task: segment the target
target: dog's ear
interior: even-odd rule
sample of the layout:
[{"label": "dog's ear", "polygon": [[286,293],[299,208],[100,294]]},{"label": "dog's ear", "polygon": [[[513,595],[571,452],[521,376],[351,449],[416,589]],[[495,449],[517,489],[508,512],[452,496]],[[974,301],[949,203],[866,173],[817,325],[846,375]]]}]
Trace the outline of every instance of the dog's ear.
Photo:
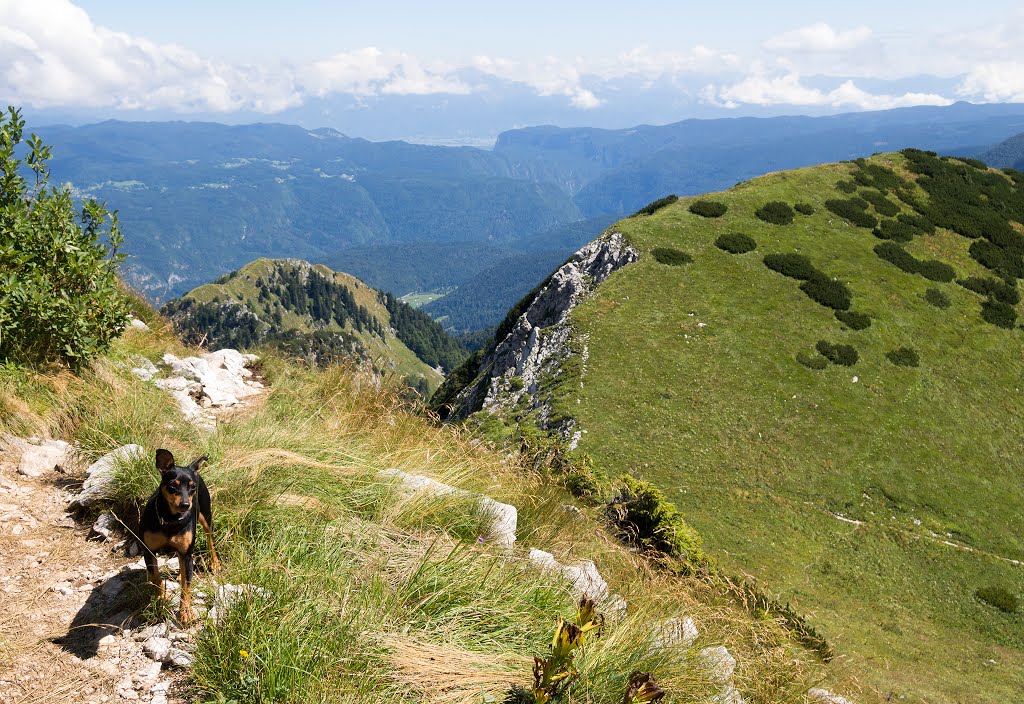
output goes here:
[{"label": "dog's ear", "polygon": [[191,463],[190,467],[194,472],[198,472],[201,464],[206,461],[209,461],[209,456],[203,455],[195,460]]},{"label": "dog's ear", "polygon": [[163,474],[175,466],[175,461],[172,453],[165,449],[158,449],[156,452],[156,468]]}]

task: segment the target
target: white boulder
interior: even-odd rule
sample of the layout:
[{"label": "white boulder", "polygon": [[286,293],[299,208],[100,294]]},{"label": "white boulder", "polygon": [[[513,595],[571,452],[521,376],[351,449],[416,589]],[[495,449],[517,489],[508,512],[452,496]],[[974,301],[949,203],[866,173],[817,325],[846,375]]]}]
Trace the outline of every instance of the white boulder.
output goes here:
[{"label": "white boulder", "polygon": [[693,646],[699,636],[699,632],[692,618],[686,617],[684,618],[671,618],[661,623],[652,635],[651,644],[654,649],[662,649],[674,647],[688,648]]},{"label": "white boulder", "polygon": [[[586,596],[596,602],[602,602],[610,596],[608,586],[592,561],[584,561],[571,566],[563,565],[556,560],[552,554],[545,551],[534,548],[528,552],[528,560],[543,572],[559,574],[569,582],[576,597]],[[616,607],[621,608],[617,601]]]},{"label": "white boulder", "polygon": [[807,693],[810,700],[819,704],[853,704],[848,700],[841,696],[834,694],[827,690],[822,688],[811,688]]},{"label": "white boulder", "polygon": [[697,658],[697,663],[712,681],[722,684],[729,684],[736,667],[736,660],[724,646],[710,647],[701,650]]},{"label": "white boulder", "polygon": [[62,465],[67,459],[71,448],[68,443],[57,440],[51,440],[39,445],[27,445],[24,450],[18,468],[18,472],[26,477],[35,478]]},{"label": "white boulder", "polygon": [[80,492],[72,501],[71,506],[76,507],[87,507],[110,495],[115,472],[119,465],[137,460],[145,455],[145,449],[136,444],[127,444],[102,457],[87,468],[87,477]]}]

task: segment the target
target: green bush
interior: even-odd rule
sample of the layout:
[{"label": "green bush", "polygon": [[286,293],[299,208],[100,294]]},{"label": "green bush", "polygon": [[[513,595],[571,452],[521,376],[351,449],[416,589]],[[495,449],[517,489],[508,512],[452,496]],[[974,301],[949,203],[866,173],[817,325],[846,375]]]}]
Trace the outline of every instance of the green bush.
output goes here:
[{"label": "green bush", "polygon": [[844,283],[826,277],[822,275],[805,280],[800,286],[801,290],[815,302],[838,311],[847,311],[852,303],[852,294]]},{"label": "green bush", "polygon": [[952,305],[947,295],[935,288],[930,288],[925,291],[924,298],[930,304],[941,309],[947,309]]},{"label": "green bush", "polygon": [[863,198],[872,204],[880,215],[889,217],[896,216],[900,210],[899,206],[887,199],[883,193],[873,189],[861,189],[859,193]]},{"label": "green bush", "polygon": [[898,221],[914,228],[925,234],[934,234],[935,230],[935,225],[924,216],[914,213],[902,213],[897,216]]},{"label": "green bush", "polygon": [[654,214],[655,212],[676,202],[680,199],[674,194],[655,200],[634,213],[633,217],[640,216],[645,216]]},{"label": "green bush", "polygon": [[642,549],[655,550],[676,557],[683,557],[698,565],[706,565],[709,561],[701,546],[701,539],[695,530],[686,523],[681,512],[669,501],[663,492],[651,483],[639,480],[629,475],[624,475],[619,479],[617,492],[608,505],[607,515],[623,540],[634,544]]},{"label": "green bush", "polygon": [[847,199],[830,199],[825,202],[826,208],[835,214],[858,226],[870,229],[875,227],[878,223],[878,219],[865,211],[869,203],[860,198],[855,197]]},{"label": "green bush", "polygon": [[799,202],[794,205],[794,209],[798,212],[804,215],[811,215],[815,213],[815,208],[811,204],[804,202]]},{"label": "green bush", "polygon": [[1005,329],[1012,329],[1016,323],[1017,314],[1013,307],[1005,303],[989,299],[981,303],[982,310],[981,315],[982,319],[989,323]]},{"label": "green bush", "polygon": [[918,274],[933,281],[942,282],[949,282],[955,279],[955,270],[947,264],[934,260],[918,260],[901,246],[893,242],[884,242],[873,247],[875,252],[880,258],[888,261],[907,273]]},{"label": "green bush", "polygon": [[900,221],[891,219],[881,221],[878,226],[874,229],[873,234],[880,239],[888,240],[905,243],[912,241],[913,237],[920,232],[917,228]]},{"label": "green bush", "polygon": [[871,326],[871,318],[866,314],[853,311],[836,310],[835,316],[838,320],[854,330],[862,330]]},{"label": "green bush", "polygon": [[675,266],[679,266],[694,262],[692,256],[685,252],[677,249],[671,248],[659,247],[651,250],[652,256],[659,262],[666,265]]},{"label": "green bush", "polygon": [[763,259],[764,264],[769,268],[788,277],[803,280],[808,280],[822,274],[818,271],[804,254],[767,254]]},{"label": "green bush", "polygon": [[916,350],[908,347],[901,347],[886,353],[886,356],[894,365],[908,367],[919,367],[919,356]]},{"label": "green bush", "polygon": [[857,189],[857,185],[852,181],[840,181],[836,183],[836,187],[839,191],[850,194],[854,193]]},{"label": "green bush", "polygon": [[853,176],[857,184],[868,187],[875,188],[884,193],[893,190],[902,190],[908,185],[905,180],[890,168],[875,164],[862,163],[859,170]]},{"label": "green bush", "polygon": [[[48,165],[51,153],[38,136],[23,138],[24,122],[19,111],[10,106],[6,115],[0,115],[0,359],[35,365],[57,362],[78,369],[106,348],[126,328],[131,304],[117,277],[122,239],[116,215],[94,200],[86,201],[77,217],[70,187],[50,187]],[[16,151],[26,151],[24,158],[16,158]],[[33,184],[26,179],[25,173],[33,173]]]},{"label": "green bush", "polygon": [[977,169],[984,170],[988,170],[988,165],[984,162],[978,159],[966,157],[953,157],[963,163],[973,167]]},{"label": "green bush", "polygon": [[796,358],[797,362],[806,367],[815,370],[822,370],[828,366],[828,360],[819,355],[817,356],[801,351],[796,354]]},{"label": "green bush", "polygon": [[715,245],[722,250],[735,254],[742,254],[752,251],[757,248],[755,240],[747,235],[739,233],[729,233],[720,236],[715,240]]},{"label": "green bush", "polygon": [[968,278],[956,280],[959,285],[983,296],[989,297],[1007,304],[1014,305],[1020,302],[1020,296],[1015,286],[1005,282],[989,277],[966,277]]},{"label": "green bush", "polygon": [[1024,267],[1019,256],[1007,252],[1001,247],[987,240],[980,239],[971,243],[968,252],[981,265],[1005,277],[1020,278],[1024,275]]},{"label": "green bush", "polygon": [[726,213],[728,208],[725,204],[716,201],[702,200],[698,200],[691,203],[688,209],[691,213],[708,218],[716,218],[720,217]]},{"label": "green bush", "polygon": [[859,356],[855,348],[850,345],[841,344],[835,345],[824,340],[820,340],[816,345],[817,351],[824,357],[835,364],[845,366],[852,366],[858,361]]},{"label": "green bush", "polygon": [[755,211],[755,215],[760,219],[771,224],[780,225],[788,225],[793,222],[795,215],[793,210],[787,203],[780,201],[772,201],[767,203]]},{"label": "green bush", "polygon": [[917,266],[916,273],[932,281],[947,283],[953,281],[956,277],[956,272],[950,265],[936,260],[917,260]]},{"label": "green bush", "polygon": [[977,589],[974,596],[981,601],[998,609],[1006,613],[1012,614],[1017,612],[1019,607],[1018,597],[1004,587],[992,586],[985,586]]}]

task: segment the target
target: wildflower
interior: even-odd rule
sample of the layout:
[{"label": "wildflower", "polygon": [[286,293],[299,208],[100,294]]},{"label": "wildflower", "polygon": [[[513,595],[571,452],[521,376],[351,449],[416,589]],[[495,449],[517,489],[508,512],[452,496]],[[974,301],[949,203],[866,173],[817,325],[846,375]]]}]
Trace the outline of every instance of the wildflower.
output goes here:
[{"label": "wildflower", "polygon": [[244,650],[239,650],[239,655],[243,658],[247,658],[250,656],[249,655],[248,651]]}]

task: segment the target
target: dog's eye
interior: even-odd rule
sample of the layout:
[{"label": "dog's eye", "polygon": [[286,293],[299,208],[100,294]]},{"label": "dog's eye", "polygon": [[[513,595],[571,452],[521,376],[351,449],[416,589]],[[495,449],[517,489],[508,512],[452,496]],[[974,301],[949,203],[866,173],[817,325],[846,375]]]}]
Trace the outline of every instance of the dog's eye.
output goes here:
[{"label": "dog's eye", "polygon": [[170,486],[176,488],[179,486],[179,482],[176,480],[171,482]]},{"label": "dog's eye", "polygon": [[195,484],[194,482],[190,482],[189,485],[189,490],[193,490],[195,488]]}]

